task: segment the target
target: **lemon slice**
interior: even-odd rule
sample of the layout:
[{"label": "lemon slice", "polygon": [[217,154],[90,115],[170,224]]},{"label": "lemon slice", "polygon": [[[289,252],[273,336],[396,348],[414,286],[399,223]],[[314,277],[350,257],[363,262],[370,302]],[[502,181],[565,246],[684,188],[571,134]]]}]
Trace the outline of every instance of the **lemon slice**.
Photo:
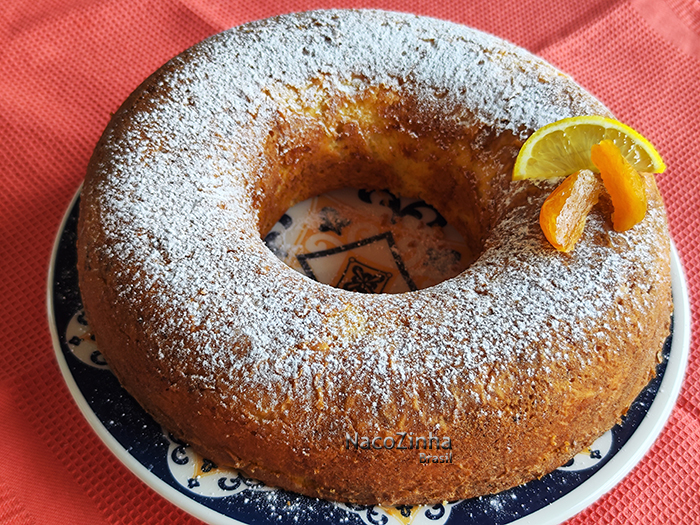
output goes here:
[{"label": "lemon slice", "polygon": [[519,152],[513,171],[513,180],[554,178],[567,176],[582,169],[598,172],[597,167],[591,162],[591,147],[603,140],[611,140],[635,169],[642,172],[661,173],[666,169],[662,159],[651,143],[636,131],[616,120],[600,116],[579,116],[564,119],[542,127],[529,137]]}]

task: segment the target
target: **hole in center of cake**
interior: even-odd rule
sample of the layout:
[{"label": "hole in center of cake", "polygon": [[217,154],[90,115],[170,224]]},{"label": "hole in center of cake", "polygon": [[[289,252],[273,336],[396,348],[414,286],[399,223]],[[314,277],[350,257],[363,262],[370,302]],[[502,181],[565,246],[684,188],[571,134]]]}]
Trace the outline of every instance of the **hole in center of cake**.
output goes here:
[{"label": "hole in center of cake", "polygon": [[499,197],[510,182],[510,173],[521,143],[509,132],[488,129],[472,120],[468,111],[441,113],[442,107],[429,110],[409,93],[368,85],[347,85],[347,91],[333,91],[322,79],[302,95],[280,86],[270,90],[270,98],[279,104],[280,111],[271,116],[267,128],[260,128],[260,151],[253,161],[251,201],[256,212],[258,232],[273,252],[289,266],[322,283],[358,292],[397,293],[426,288],[458,275],[480,257],[499,211]]},{"label": "hole in center of cake", "polygon": [[286,211],[265,237],[265,243],[275,255],[293,269],[317,281],[339,288],[362,293],[400,293],[426,288],[458,275],[477,258],[463,237],[443,216],[436,208],[423,200],[401,196],[387,190],[369,190],[345,188],[328,192],[300,202]]}]

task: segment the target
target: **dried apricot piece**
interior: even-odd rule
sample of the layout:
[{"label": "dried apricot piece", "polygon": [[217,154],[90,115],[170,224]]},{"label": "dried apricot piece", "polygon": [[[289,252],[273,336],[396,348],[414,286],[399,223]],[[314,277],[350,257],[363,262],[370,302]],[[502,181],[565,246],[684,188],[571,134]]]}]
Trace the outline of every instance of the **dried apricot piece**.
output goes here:
[{"label": "dried apricot piece", "polygon": [[588,213],[597,202],[603,187],[597,176],[591,170],[581,170],[566,178],[549,196],[543,204],[540,213],[540,225],[545,236],[556,249],[562,252],[571,252],[582,234]]},{"label": "dried apricot piece", "polygon": [[599,171],[605,188],[611,199],[613,207],[612,221],[614,229],[619,232],[625,231],[633,227],[643,219],[647,210],[647,199],[644,181],[637,171],[621,153],[618,147],[611,140],[604,140],[592,147],[591,152],[591,159]]}]

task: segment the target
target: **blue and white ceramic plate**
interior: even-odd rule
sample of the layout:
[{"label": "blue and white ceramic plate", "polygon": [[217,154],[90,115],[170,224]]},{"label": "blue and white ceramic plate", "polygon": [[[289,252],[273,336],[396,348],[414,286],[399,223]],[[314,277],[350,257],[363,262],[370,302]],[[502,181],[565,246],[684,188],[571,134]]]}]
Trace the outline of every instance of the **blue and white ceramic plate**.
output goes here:
[{"label": "blue and white ceramic plate", "polygon": [[[310,498],[266,486],[229,469],[222,468],[199,456],[155,422],[120,386],[101,357],[83,315],[76,270],[76,230],[79,198],[77,194],[65,217],[55,243],[48,280],[48,314],[57,358],[66,382],[82,412],[106,445],[131,471],[162,496],[203,521],[213,524],[310,524],[349,523],[373,525],[422,524],[553,524],[562,522],[588,506],[618,483],[641,459],[659,435],[672,410],[682,382],[689,350],[689,305],[686,285],[675,247],[672,251],[672,280],[675,309],[672,332],[667,341],[656,377],[637,399],[622,422],[563,467],[536,481],[490,496],[430,506],[392,507],[346,505]],[[449,277],[469,263],[470,254],[461,249],[460,240],[433,208],[419,201],[405,201],[385,192],[329,193],[322,201],[311,200],[289,211],[265,239],[271,249],[299,271],[326,283],[361,291],[400,291],[429,285],[431,280]],[[358,228],[355,236],[346,237],[356,225],[343,209],[348,200],[375,206],[384,225],[404,222],[405,230],[442,227],[441,244],[428,247],[417,261],[411,261],[411,252],[401,252],[401,244],[415,247],[415,242],[392,229]],[[319,220],[303,222],[313,208]],[[422,271],[427,261],[435,272]],[[370,254],[372,246],[380,251]]]}]

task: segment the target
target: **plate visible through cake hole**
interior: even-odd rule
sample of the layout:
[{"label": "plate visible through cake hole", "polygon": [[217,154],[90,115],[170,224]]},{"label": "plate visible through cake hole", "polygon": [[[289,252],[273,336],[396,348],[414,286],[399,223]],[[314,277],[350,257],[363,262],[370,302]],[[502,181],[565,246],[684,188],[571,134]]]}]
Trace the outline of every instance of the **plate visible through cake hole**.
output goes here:
[{"label": "plate visible through cake hole", "polygon": [[296,204],[285,213],[265,237],[266,244],[278,258],[297,271],[317,281],[339,288],[362,293],[399,293],[426,288],[456,276],[469,266],[476,258],[460,233],[431,205],[423,200],[397,195],[388,190],[381,191],[345,188],[328,192]]}]

